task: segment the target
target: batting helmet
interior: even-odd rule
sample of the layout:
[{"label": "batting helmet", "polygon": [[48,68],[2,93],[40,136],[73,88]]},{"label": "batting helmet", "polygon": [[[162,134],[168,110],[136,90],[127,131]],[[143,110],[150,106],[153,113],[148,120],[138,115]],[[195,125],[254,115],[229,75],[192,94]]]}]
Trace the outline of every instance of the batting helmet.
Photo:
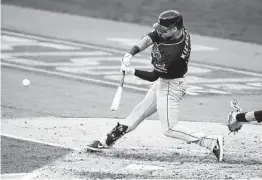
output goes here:
[{"label": "batting helmet", "polygon": [[178,27],[176,28],[181,29],[183,26],[183,19],[182,15],[177,12],[178,11],[172,10],[168,10],[161,13],[158,18],[158,23],[156,23],[153,25],[154,29],[159,30],[164,30],[168,28]]}]

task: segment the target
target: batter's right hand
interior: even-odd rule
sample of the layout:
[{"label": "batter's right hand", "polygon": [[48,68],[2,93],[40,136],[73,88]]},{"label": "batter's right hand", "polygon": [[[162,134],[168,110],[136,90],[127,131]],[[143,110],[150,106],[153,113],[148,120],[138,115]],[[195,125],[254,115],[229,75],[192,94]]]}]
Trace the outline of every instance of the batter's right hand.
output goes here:
[{"label": "batter's right hand", "polygon": [[127,67],[123,64],[122,63],[120,71],[122,72],[123,70],[127,76],[128,75],[131,74],[129,75],[134,75],[135,71],[135,69],[130,67]]},{"label": "batter's right hand", "polygon": [[133,56],[134,55],[129,54],[131,53],[126,53],[122,59],[122,64],[124,64],[127,68],[130,64],[131,60]]}]

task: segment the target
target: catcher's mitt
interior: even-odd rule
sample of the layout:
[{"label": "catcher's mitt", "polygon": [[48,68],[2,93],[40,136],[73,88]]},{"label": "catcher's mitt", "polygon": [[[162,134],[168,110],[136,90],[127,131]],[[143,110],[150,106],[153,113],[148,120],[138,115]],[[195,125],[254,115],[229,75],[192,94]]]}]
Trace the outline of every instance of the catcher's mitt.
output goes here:
[{"label": "catcher's mitt", "polygon": [[234,109],[229,113],[228,118],[228,128],[230,131],[229,135],[232,132],[236,133],[237,132],[242,128],[242,123],[237,121],[236,119],[236,115],[240,112],[241,112],[241,108],[238,105],[236,100],[232,100],[231,103],[231,107]]}]

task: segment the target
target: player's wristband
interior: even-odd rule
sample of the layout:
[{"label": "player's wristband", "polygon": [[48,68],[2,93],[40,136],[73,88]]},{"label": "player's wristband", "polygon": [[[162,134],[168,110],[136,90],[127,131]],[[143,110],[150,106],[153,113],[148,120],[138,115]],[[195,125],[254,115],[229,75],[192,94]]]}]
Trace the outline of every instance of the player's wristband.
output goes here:
[{"label": "player's wristband", "polygon": [[133,56],[138,53],[140,52],[140,48],[136,45],[134,45],[131,49],[129,53]]}]

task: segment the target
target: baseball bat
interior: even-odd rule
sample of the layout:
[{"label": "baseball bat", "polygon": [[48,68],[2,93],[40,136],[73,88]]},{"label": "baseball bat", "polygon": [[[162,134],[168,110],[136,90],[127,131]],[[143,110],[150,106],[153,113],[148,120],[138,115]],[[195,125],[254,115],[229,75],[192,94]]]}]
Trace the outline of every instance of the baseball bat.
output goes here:
[{"label": "baseball bat", "polygon": [[122,77],[120,81],[120,83],[118,87],[114,98],[111,105],[111,111],[115,111],[118,110],[118,109],[121,99],[123,88],[124,81],[125,75],[125,71],[122,71]]}]

